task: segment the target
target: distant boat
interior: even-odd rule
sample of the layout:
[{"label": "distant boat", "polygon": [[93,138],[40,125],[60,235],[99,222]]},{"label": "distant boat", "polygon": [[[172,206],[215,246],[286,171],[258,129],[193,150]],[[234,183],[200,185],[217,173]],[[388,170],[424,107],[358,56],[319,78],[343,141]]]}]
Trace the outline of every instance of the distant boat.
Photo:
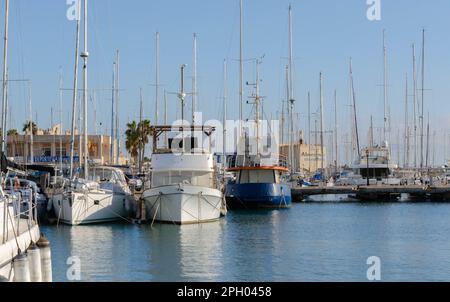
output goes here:
[{"label": "distant boat", "polygon": [[361,152],[361,156],[349,167],[357,177],[352,177],[356,181],[358,177],[359,179],[355,185],[363,185],[367,183],[367,178],[369,178],[370,184],[380,182],[383,184],[392,185],[400,185],[400,179],[394,177],[393,174],[394,170],[399,166],[390,159],[390,154],[388,146],[386,142],[383,146],[375,146],[366,148]]}]

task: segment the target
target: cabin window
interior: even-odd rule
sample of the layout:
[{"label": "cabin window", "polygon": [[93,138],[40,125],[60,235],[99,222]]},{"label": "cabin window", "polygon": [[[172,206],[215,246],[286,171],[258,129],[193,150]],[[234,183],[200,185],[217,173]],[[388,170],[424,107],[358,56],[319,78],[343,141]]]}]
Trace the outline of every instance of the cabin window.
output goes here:
[{"label": "cabin window", "polygon": [[195,171],[166,171],[162,172],[153,172],[151,186],[155,187],[171,185],[183,184],[199,186],[208,187],[213,187],[213,172]]},{"label": "cabin window", "polygon": [[243,184],[248,183],[272,183],[276,182],[275,177],[275,171],[273,170],[241,170],[240,173],[239,183]]}]

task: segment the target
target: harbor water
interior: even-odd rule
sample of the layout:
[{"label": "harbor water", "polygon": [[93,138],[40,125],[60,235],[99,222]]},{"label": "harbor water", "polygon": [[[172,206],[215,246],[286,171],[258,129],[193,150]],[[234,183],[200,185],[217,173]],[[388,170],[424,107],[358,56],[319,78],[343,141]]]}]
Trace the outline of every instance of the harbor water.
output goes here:
[{"label": "harbor water", "polygon": [[450,263],[448,259],[450,252],[450,203],[363,203],[326,202],[294,204],[291,209],[254,211],[230,211],[227,216],[218,222],[183,226],[160,224],[149,225],[117,224],[68,227],[63,225],[41,227],[52,244],[53,268],[53,281],[74,281],[67,276],[73,264],[72,260],[77,258],[80,281],[258,281],[367,281],[368,258],[372,256],[380,257],[381,265],[381,281],[450,281]]}]

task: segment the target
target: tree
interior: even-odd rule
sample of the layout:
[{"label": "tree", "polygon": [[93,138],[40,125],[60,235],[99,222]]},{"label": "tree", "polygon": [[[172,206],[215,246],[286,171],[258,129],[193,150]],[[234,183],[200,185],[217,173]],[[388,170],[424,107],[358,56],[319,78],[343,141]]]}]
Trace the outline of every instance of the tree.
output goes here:
[{"label": "tree", "polygon": [[145,120],[140,123],[136,123],[136,121],[127,124],[127,129],[125,133],[126,137],[126,148],[129,153],[133,159],[135,163],[139,160],[143,161],[144,157],[144,153],[145,147],[149,141],[149,137],[151,133],[151,124],[150,120]]},{"label": "tree", "polygon": [[16,129],[11,129],[7,132],[7,136],[15,136],[19,135],[18,130]]},{"label": "tree", "polygon": [[25,134],[29,133],[29,129],[31,128],[33,129],[32,132],[33,130],[33,135],[36,135],[38,130],[37,126],[35,122],[26,121],[23,126],[23,130],[22,130]]},{"label": "tree", "polygon": [[140,145],[141,162],[144,162],[145,153],[144,151],[146,146],[149,142],[149,137],[151,133],[151,124],[150,120],[143,120],[142,123],[138,123],[138,129]]},{"label": "tree", "polygon": [[127,129],[125,133],[126,137],[126,148],[129,153],[135,162],[137,161],[139,144],[139,136],[137,124],[134,120],[133,122],[127,124]]}]

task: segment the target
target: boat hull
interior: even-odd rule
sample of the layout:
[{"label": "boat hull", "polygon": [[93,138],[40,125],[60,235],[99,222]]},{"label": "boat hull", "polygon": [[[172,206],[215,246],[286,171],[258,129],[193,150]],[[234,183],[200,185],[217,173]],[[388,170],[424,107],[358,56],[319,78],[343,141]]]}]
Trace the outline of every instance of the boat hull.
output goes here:
[{"label": "boat hull", "polygon": [[250,183],[248,184],[228,184],[226,187],[226,196],[227,206],[230,208],[289,208],[292,203],[291,190],[288,184],[256,183]]},{"label": "boat hull", "polygon": [[129,216],[132,206],[129,196],[122,194],[118,194],[99,192],[80,193],[78,192],[72,192],[64,194],[55,194],[51,200],[55,216],[58,221],[70,225],[75,225],[90,224],[122,220]]},{"label": "boat hull", "polygon": [[146,190],[143,194],[143,198],[145,205],[146,217],[148,221],[155,221],[167,223],[184,224],[192,224],[215,221],[221,217],[221,212],[223,200],[223,195],[220,190],[204,187],[185,185],[170,185]]},{"label": "boat hull", "polygon": [[0,242],[0,281],[14,281],[14,270],[12,264],[13,259],[19,254],[19,247],[21,251],[26,251],[32,242],[37,242],[40,237],[40,230],[38,225],[34,223],[28,227],[29,221],[22,219],[17,230],[19,233],[16,239],[12,234],[14,232],[10,232],[10,235],[8,239],[5,243]]}]

